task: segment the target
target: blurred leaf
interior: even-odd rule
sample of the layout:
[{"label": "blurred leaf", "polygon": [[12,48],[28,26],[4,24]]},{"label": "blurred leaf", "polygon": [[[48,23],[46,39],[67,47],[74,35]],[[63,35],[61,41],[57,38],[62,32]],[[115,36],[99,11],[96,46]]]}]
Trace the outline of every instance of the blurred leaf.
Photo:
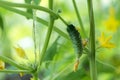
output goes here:
[{"label": "blurred leaf", "polygon": [[[113,73],[115,70],[115,68],[111,65],[106,62],[107,63],[105,63],[101,61],[97,60],[96,62],[97,68],[97,72],[100,73],[104,73],[102,72],[107,73]],[[85,57],[83,62],[81,63],[83,68],[86,70],[84,71],[89,71],[89,59],[86,58],[88,57]]]},{"label": "blurred leaf", "polygon": [[2,15],[0,15],[0,27],[3,31],[4,29],[4,25]]},{"label": "blurred leaf", "polygon": [[41,0],[34,0],[34,2],[36,5],[40,5],[39,4]]},{"label": "blurred leaf", "polygon": [[[89,66],[84,67],[85,64],[88,65],[90,64],[86,62],[88,62],[87,57],[86,56],[84,59],[80,61],[80,64],[78,69],[75,73],[73,70],[73,65],[75,65],[71,63],[74,61],[70,61],[69,65],[70,64],[72,64],[71,67],[71,71],[69,68],[69,71],[65,72],[63,72],[60,76],[55,79],[56,80],[89,80],[90,76],[89,78],[89,72],[88,68]],[[64,64],[65,66],[65,63]],[[68,65],[68,64],[67,63],[67,65]],[[68,74],[65,74],[66,73]]]},{"label": "blurred leaf", "polygon": [[25,0],[25,3],[31,4],[31,1],[33,0]]},{"label": "blurred leaf", "polygon": [[[81,69],[79,69],[78,71],[75,72],[71,72],[69,74],[62,77],[61,76],[54,80],[86,80],[86,79],[82,79],[86,77],[88,77],[87,74],[85,73],[84,69],[81,68]],[[87,80],[88,80],[88,79]]]},{"label": "blurred leaf", "polygon": [[[57,42],[59,38],[59,36],[55,41],[48,49],[45,56],[44,61],[52,61],[57,51],[57,47],[58,43]],[[46,63],[46,67],[48,67],[49,63]]]},{"label": "blurred leaf", "polygon": [[98,73],[104,73],[102,72],[107,73],[114,73],[115,72],[115,68],[111,65],[107,63],[104,63],[100,61],[97,61],[97,65]]},{"label": "blurred leaf", "polygon": [[[120,19],[120,14],[119,16],[120,12],[120,5],[115,5],[116,10],[116,14],[115,16],[119,21]],[[120,1],[118,0],[115,4],[117,3],[120,4]]]},{"label": "blurred leaf", "polygon": [[[96,72],[101,73],[103,72],[108,73],[113,73],[115,71],[115,67],[114,66],[109,64],[109,63],[106,62],[106,63],[99,60],[96,61],[97,69],[98,71]],[[89,71],[89,59],[86,57],[85,57],[81,64],[82,64],[82,67],[86,70],[84,71]]]}]

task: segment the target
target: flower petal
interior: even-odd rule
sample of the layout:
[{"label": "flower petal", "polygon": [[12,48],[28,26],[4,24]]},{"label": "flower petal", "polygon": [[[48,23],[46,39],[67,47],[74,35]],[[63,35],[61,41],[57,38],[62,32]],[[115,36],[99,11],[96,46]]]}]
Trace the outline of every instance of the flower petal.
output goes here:
[{"label": "flower petal", "polygon": [[26,56],[25,52],[19,45],[18,47],[14,47],[16,51],[18,56],[22,58],[25,58]]}]

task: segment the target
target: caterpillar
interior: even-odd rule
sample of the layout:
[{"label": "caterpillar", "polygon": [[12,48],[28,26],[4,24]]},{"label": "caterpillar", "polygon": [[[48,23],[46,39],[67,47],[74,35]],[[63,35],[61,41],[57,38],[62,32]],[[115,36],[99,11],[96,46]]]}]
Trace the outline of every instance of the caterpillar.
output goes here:
[{"label": "caterpillar", "polygon": [[80,34],[76,29],[74,25],[70,24],[67,26],[67,32],[68,32],[70,37],[73,44],[74,49],[78,59],[79,59],[79,58],[82,54],[83,49],[82,40]]}]

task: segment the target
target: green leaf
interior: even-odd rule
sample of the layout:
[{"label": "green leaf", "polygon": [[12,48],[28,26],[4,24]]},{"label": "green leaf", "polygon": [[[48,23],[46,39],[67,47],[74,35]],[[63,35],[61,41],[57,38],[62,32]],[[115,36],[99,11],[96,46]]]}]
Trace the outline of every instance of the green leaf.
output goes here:
[{"label": "green leaf", "polygon": [[39,4],[41,0],[34,0],[34,2],[36,5],[40,5]]},{"label": "green leaf", "polygon": [[101,72],[108,73],[114,73],[116,69],[115,68],[115,67],[110,64],[106,63],[101,62],[103,61],[98,61],[97,59],[97,68],[99,73],[103,73]]},{"label": "green leaf", "polygon": [[0,15],[0,27],[3,31],[4,29],[4,25],[2,15]]},{"label": "green leaf", "polygon": [[[89,78],[89,76],[87,76],[87,75],[84,70],[85,69],[80,68],[82,69],[80,69],[76,72],[71,72],[66,75],[62,76],[59,77],[54,80],[86,80],[82,78],[86,77]],[[88,79],[87,78],[87,80],[88,80]]]},{"label": "green leaf", "polygon": [[[98,73],[104,73],[102,72],[107,73],[113,73],[115,71],[115,67],[107,63],[105,63],[99,60],[96,61],[97,69]],[[82,63],[81,62],[83,69],[84,67],[85,71],[89,71],[90,70],[89,63],[89,59],[86,57],[85,57]]]},{"label": "green leaf", "polygon": [[31,1],[33,0],[25,0],[25,3],[31,4]]},{"label": "green leaf", "polygon": [[[36,5],[40,5],[39,4],[41,0],[33,0]],[[25,3],[31,4],[32,0],[25,0]]]},{"label": "green leaf", "polygon": [[[57,47],[58,43],[57,42],[59,38],[59,36],[55,41],[48,49],[46,52],[46,54],[44,60],[45,61],[52,61],[57,51]],[[48,67],[49,63],[46,63],[46,67]]]}]

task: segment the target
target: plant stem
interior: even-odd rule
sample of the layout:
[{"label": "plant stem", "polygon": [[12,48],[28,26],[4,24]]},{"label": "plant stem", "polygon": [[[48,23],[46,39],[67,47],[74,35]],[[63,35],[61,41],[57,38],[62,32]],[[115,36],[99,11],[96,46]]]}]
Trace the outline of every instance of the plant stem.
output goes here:
[{"label": "plant stem", "polygon": [[58,17],[58,15],[51,10],[47,8],[40,6],[28,4],[25,4],[15,3],[4,1],[2,1],[0,0],[0,6],[1,4],[13,7],[26,8],[34,9],[43,11],[49,13],[55,17]]},{"label": "plant stem", "polygon": [[77,17],[77,18],[79,22],[79,24],[81,28],[81,30],[86,38],[87,38],[87,35],[86,35],[84,27],[82,21],[81,17],[76,4],[75,0],[71,0],[73,1],[73,6],[74,6]]},{"label": "plant stem", "polygon": [[0,72],[13,73],[31,73],[29,71],[25,70],[0,70]]},{"label": "plant stem", "polygon": [[[28,17],[32,19],[33,19],[32,14],[30,14],[26,12],[13,8],[2,4],[0,4],[0,7],[4,8],[10,11],[12,11],[18,14],[23,15],[23,16]],[[64,38],[69,39],[69,36],[65,33],[56,27],[55,28],[55,25],[53,29],[59,34],[64,37]],[[38,17],[36,17],[36,20],[41,23],[47,26],[48,26],[48,22]]]},{"label": "plant stem", "polygon": [[51,10],[47,8],[40,6],[33,5],[29,4],[25,4],[13,3],[5,1],[0,1],[0,7],[2,5],[6,5],[10,7],[10,6],[13,7],[26,8],[34,9],[43,11],[48,13],[52,15],[57,19],[58,18],[60,18],[62,22],[66,25],[67,22],[59,15]]},{"label": "plant stem", "polygon": [[96,57],[95,52],[95,30],[94,17],[93,11],[92,0],[87,0],[88,4],[89,20],[90,20],[90,47],[89,60],[90,64],[89,62],[90,66],[90,72],[91,80],[97,80],[97,73],[96,64],[96,60],[95,55]]},{"label": "plant stem", "polygon": [[[47,34],[43,48],[41,54],[40,61],[40,65],[41,65],[44,58],[47,47],[50,39],[51,33],[53,28],[54,22],[54,18],[51,14],[50,16],[50,20],[49,27],[47,33]],[[52,11],[53,7],[53,0],[49,0],[49,7]]]},{"label": "plant stem", "polygon": [[59,14],[58,16],[65,25],[68,26],[68,24]]},{"label": "plant stem", "polygon": [[4,56],[0,56],[0,59],[7,63],[8,63],[20,69],[27,70],[28,70],[28,68],[24,68],[26,67],[19,65],[21,64],[18,64],[12,60]]},{"label": "plant stem", "polygon": [[[33,36],[34,44],[34,48],[35,60],[35,67],[37,63],[37,56],[36,47],[37,49],[36,42],[36,11],[37,10],[33,9]],[[34,5],[35,4],[33,0],[32,4]]]}]

